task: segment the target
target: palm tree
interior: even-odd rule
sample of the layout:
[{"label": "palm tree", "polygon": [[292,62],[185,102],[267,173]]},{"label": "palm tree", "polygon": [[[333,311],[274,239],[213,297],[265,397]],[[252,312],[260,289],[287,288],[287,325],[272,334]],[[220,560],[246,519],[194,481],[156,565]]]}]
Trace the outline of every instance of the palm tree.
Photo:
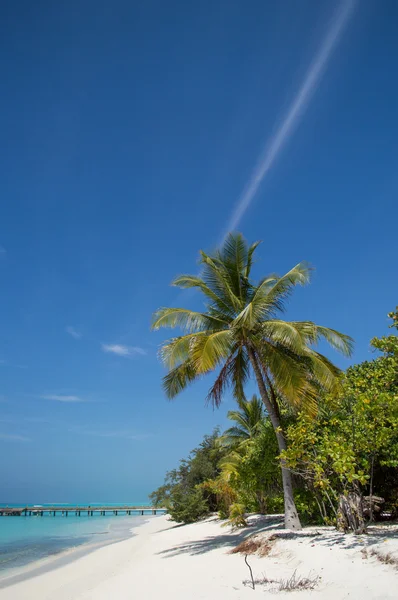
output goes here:
[{"label": "palm tree", "polygon": [[227,415],[228,419],[234,421],[235,425],[227,429],[220,438],[221,443],[225,446],[235,448],[243,445],[258,434],[260,427],[263,422],[264,417],[263,402],[254,394],[250,400],[240,399],[238,401],[239,410],[228,411]]},{"label": "palm tree", "polygon": [[[330,391],[336,386],[339,369],[327,358],[315,350],[314,346],[322,339],[326,340],[331,346],[347,355],[351,353],[352,339],[336,331],[310,322],[290,322],[276,318],[284,309],[285,302],[295,286],[308,284],[311,270],[305,263],[300,263],[283,276],[269,275],[256,282],[250,278],[257,242],[249,246],[240,233],[228,235],[221,249],[210,255],[200,252],[201,272],[200,276],[182,275],[174,280],[173,285],[186,289],[195,288],[202,292],[205,302],[205,312],[198,312],[182,308],[161,308],[154,314],[152,329],[181,327],[185,333],[164,343],[160,355],[168,371],[162,381],[167,397],[173,398],[191,383],[214,370],[219,369],[216,379],[209,391],[207,399],[215,406],[219,406],[225,392],[231,386],[235,399],[244,399],[244,387],[253,372],[261,398],[273,426],[281,453],[286,449],[286,441],[280,418],[277,394],[293,407],[314,410],[319,391]],[[285,513],[285,528],[301,529],[294,500],[291,474],[281,458]]]}]

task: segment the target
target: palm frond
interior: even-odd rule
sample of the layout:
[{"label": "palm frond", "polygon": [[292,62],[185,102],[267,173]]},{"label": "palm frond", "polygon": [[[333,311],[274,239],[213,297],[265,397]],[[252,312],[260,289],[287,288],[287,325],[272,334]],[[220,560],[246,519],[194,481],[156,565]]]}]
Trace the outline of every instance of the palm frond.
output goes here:
[{"label": "palm frond", "polygon": [[253,264],[253,260],[254,252],[261,242],[262,241],[257,241],[252,244],[249,248],[247,254],[247,260],[244,271],[244,275],[247,280],[250,276],[251,270]]},{"label": "palm frond", "polygon": [[189,334],[169,339],[164,343],[159,352],[159,356],[163,363],[168,369],[172,369],[189,358],[190,349],[192,344],[200,333],[191,333]]},{"label": "palm frond", "polygon": [[235,311],[239,311],[241,306],[241,302],[238,295],[235,294],[231,280],[227,270],[223,265],[220,265],[216,257],[210,257],[201,250],[201,262],[203,266],[203,279],[210,289],[227,305]]},{"label": "palm frond", "polygon": [[309,344],[317,344],[322,338],[329,343],[329,345],[346,356],[351,356],[353,349],[353,339],[349,336],[333,329],[317,325],[312,322],[307,321],[305,322],[293,322],[291,323],[304,337]]},{"label": "palm frond", "polygon": [[231,308],[228,302],[224,301],[218,294],[213,291],[201,277],[185,274],[177,277],[173,280],[172,285],[184,289],[198,288],[205,296],[208,299],[221,311],[221,313],[226,315],[231,314]]},{"label": "palm frond", "polygon": [[284,301],[290,294],[294,286],[299,284],[304,285],[309,279],[310,270],[306,263],[300,263],[282,277],[272,275],[262,280],[255,290],[250,300],[236,317],[232,325],[235,327],[243,327],[252,329],[256,324],[265,319],[269,319],[278,312],[284,312]]},{"label": "palm frond", "polygon": [[229,356],[225,362],[209,391],[206,398],[206,402],[217,408],[219,407],[226,390],[231,386],[233,395],[238,402],[245,400],[244,389],[246,383],[249,377],[249,370],[250,368],[248,359],[242,347],[237,345],[232,348]]},{"label": "palm frond", "polygon": [[287,321],[272,319],[274,320],[267,320],[262,323],[259,328],[261,335],[268,339],[281,345],[298,354],[302,353],[306,347],[306,340],[299,329],[295,327],[295,324]]},{"label": "palm frond", "polygon": [[178,308],[161,308],[154,315],[152,326],[155,330],[164,327],[180,327],[187,334],[173,338],[164,343],[160,355],[169,370],[163,381],[166,393],[170,399],[203,374],[219,369],[216,379],[208,393],[207,400],[215,406],[219,405],[228,387],[232,388],[233,395],[238,402],[239,410],[231,413],[236,415],[236,428],[231,428],[231,436],[238,435],[238,430],[249,427],[255,411],[250,412],[245,397],[245,386],[250,376],[252,365],[248,353],[254,351],[260,363],[265,385],[271,395],[275,394],[290,406],[313,410],[319,393],[334,389],[339,379],[339,370],[331,361],[313,349],[322,339],[347,356],[352,353],[352,338],[337,331],[308,322],[288,322],[277,318],[277,313],[285,310],[286,301],[296,286],[308,283],[311,271],[307,263],[301,262],[283,276],[272,274],[255,283],[250,277],[255,252],[259,242],[249,245],[240,233],[229,234],[221,248],[210,255],[204,252],[200,253],[201,271],[200,276],[180,275],[172,284],[182,288],[196,288],[202,292],[205,302],[205,310],[201,312]]},{"label": "palm frond", "polygon": [[163,388],[168,398],[172,399],[184,390],[188,385],[196,380],[198,376],[193,364],[190,360],[187,360],[170,371],[163,377]]},{"label": "palm frond", "polygon": [[248,358],[247,353],[243,346],[240,346],[229,366],[229,370],[228,375],[230,379],[233,395],[235,399],[239,402],[245,401],[245,396],[244,389],[246,384],[250,377],[250,362]]},{"label": "palm frond", "polygon": [[260,302],[264,307],[264,311],[269,315],[284,311],[284,301],[289,297],[292,292],[294,287],[298,285],[305,285],[310,281],[311,267],[304,261],[299,263],[284,275],[280,277],[271,276],[265,279],[259,284],[252,301],[253,303]]},{"label": "palm frond", "polygon": [[229,447],[238,445],[248,437],[245,431],[241,428],[237,426],[232,427],[225,430],[221,437],[220,442],[225,446],[229,446]]},{"label": "palm frond", "polygon": [[198,336],[193,341],[190,354],[192,360],[198,373],[205,373],[213,369],[222,361],[227,359],[234,344],[232,332],[230,329],[224,330]]},{"label": "palm frond", "polygon": [[230,384],[229,373],[229,368],[231,363],[234,359],[233,350],[230,355],[221,369],[214,383],[211,387],[207,395],[206,400],[206,404],[211,404],[214,408],[218,408],[220,406],[223,397],[226,390]]},{"label": "palm frond", "polygon": [[188,309],[178,308],[173,308],[161,307],[153,314],[152,329],[157,330],[163,327],[171,328],[178,327],[187,331],[198,331],[210,329],[219,329],[226,326],[228,324],[220,319],[214,317],[207,314],[196,312]]},{"label": "palm frond", "polygon": [[316,395],[313,389],[308,382],[308,369],[307,364],[303,358],[287,351],[286,347],[280,347],[276,344],[272,344],[268,342],[262,342],[260,353],[257,348],[260,358],[266,366],[273,386],[293,406],[297,408],[303,408],[313,411],[316,401]]},{"label": "palm frond", "polygon": [[227,456],[221,459],[219,465],[221,469],[221,476],[224,480],[228,481],[231,477],[233,475],[237,473],[242,462],[242,456],[237,449],[228,453]]},{"label": "palm frond", "polygon": [[306,356],[309,360],[309,371],[319,386],[324,390],[330,392],[339,388],[339,375],[341,374],[341,370],[328,359],[328,358],[312,349],[308,348]]},{"label": "palm frond", "polygon": [[216,254],[216,258],[215,262],[219,268],[223,270],[230,286],[235,296],[241,300],[243,300],[242,292],[244,292],[244,277],[245,271],[248,261],[248,244],[242,234],[238,233],[230,233],[226,238],[222,247]]}]

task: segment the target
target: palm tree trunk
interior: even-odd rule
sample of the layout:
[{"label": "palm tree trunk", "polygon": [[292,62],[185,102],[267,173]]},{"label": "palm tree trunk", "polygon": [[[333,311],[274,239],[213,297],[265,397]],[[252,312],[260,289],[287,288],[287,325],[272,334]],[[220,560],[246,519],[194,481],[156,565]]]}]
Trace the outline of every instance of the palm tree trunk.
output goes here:
[{"label": "palm tree trunk", "polygon": [[[276,436],[280,453],[287,448],[286,441],[282,429],[278,411],[271,401],[263,379],[261,369],[254,351],[249,346],[248,353],[251,364],[254,371],[261,397],[273,426]],[[294,500],[291,471],[285,467],[285,461],[281,459],[282,478],[284,497],[284,520],[286,529],[299,530],[302,528]]]}]

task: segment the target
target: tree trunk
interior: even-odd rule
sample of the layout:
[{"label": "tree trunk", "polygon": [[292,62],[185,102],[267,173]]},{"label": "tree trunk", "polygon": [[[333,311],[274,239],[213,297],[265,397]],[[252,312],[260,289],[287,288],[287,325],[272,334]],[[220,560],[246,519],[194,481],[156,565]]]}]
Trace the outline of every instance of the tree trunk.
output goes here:
[{"label": "tree trunk", "polygon": [[[287,449],[286,441],[282,429],[278,412],[271,401],[263,379],[262,373],[253,349],[249,347],[247,350],[251,364],[255,374],[260,394],[272,424],[277,438],[278,446],[280,452]],[[286,529],[301,530],[302,528],[297,511],[294,500],[292,480],[292,476],[290,470],[285,467],[285,461],[281,459],[282,478],[284,498],[284,521]]]},{"label": "tree trunk", "polygon": [[362,505],[362,500],[360,495],[353,492],[351,492],[346,495],[340,495],[338,512],[337,517],[337,529],[346,533],[350,530],[354,532],[354,534],[362,534],[366,533],[366,529],[364,519]]},{"label": "tree trunk", "polygon": [[267,514],[267,503],[262,491],[256,491],[256,496],[259,508],[260,514],[265,515]]}]

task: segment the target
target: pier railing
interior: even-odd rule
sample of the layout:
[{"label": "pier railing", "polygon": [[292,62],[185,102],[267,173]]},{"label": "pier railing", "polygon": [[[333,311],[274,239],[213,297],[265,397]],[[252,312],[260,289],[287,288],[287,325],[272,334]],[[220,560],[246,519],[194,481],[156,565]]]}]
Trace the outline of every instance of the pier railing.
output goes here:
[{"label": "pier railing", "polygon": [[131,515],[138,514],[143,516],[149,513],[155,515],[158,513],[165,513],[166,509],[152,506],[131,506],[127,505],[115,506],[88,506],[36,506],[14,507],[0,507],[0,516],[44,516],[44,514],[49,514],[55,516],[58,514],[67,517],[69,513],[79,516],[85,515],[93,517],[96,512],[103,516],[111,514],[116,516],[120,514]]}]

